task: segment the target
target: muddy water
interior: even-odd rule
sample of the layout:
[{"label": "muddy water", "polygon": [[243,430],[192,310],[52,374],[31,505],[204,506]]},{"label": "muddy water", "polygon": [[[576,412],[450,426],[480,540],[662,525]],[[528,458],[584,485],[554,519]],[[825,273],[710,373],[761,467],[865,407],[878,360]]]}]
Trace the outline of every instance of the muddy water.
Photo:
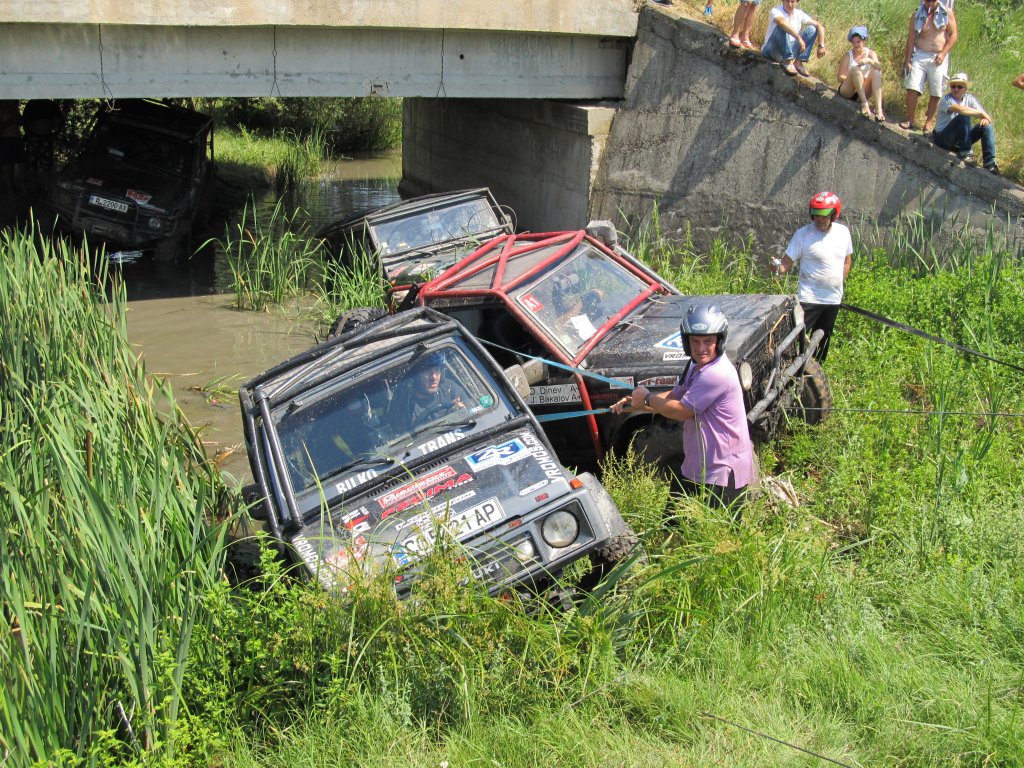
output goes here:
[{"label": "muddy water", "polygon": [[[315,343],[315,326],[299,305],[261,313],[232,310],[233,296],[227,292],[230,274],[220,253],[196,255],[185,262],[153,261],[122,270],[128,295],[128,339],[144,360],[148,375],[164,377],[171,383],[176,401],[192,425],[200,430],[208,456],[213,457],[230,482],[248,482],[251,476],[242,436],[242,425],[236,392],[238,387],[253,376]],[[389,157],[338,162],[324,179],[313,180],[284,202],[290,209],[300,205],[315,223],[327,222],[356,211],[396,201],[401,158],[393,155]],[[276,196],[264,195],[259,202],[260,209],[270,213],[277,201]]]},{"label": "muddy water", "polygon": [[143,300],[128,303],[128,334],[131,345],[143,356],[148,376],[165,378],[172,387],[175,400],[191,424],[199,430],[208,456],[214,459],[222,471],[238,482],[248,482],[250,473],[242,436],[242,425],[236,391],[249,378],[315,343],[313,324],[298,306],[266,313],[242,312],[231,309],[231,295],[216,294],[204,296]]}]

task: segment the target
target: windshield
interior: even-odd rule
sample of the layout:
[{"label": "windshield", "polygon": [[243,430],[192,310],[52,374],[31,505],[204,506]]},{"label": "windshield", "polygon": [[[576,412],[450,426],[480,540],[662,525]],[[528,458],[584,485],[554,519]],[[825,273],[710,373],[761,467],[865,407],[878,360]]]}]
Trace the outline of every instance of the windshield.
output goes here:
[{"label": "windshield", "polygon": [[418,354],[405,353],[373,369],[371,376],[361,372],[348,383],[329,382],[319,390],[279,408],[274,417],[292,487],[296,493],[316,487],[319,481],[360,473],[368,479],[394,465],[437,451],[471,433],[479,425],[504,417],[511,404],[499,400],[499,388],[466,348],[449,345]]},{"label": "windshield", "polygon": [[372,229],[383,256],[413,249],[431,247],[436,244],[452,240],[469,238],[496,229],[500,224],[488,200],[484,198],[477,198],[415,214],[401,219],[375,224]]},{"label": "windshield", "polygon": [[138,128],[134,128],[109,122],[100,122],[89,140],[88,152],[105,157],[109,161],[125,162],[158,169],[175,174],[185,174],[188,169],[188,160],[191,154],[190,147],[186,142],[168,136],[150,133]]},{"label": "windshield", "polygon": [[515,295],[515,301],[554,339],[573,356],[608,320],[646,290],[646,284],[611,258],[589,245],[581,245],[574,254],[559,263],[539,279]]}]

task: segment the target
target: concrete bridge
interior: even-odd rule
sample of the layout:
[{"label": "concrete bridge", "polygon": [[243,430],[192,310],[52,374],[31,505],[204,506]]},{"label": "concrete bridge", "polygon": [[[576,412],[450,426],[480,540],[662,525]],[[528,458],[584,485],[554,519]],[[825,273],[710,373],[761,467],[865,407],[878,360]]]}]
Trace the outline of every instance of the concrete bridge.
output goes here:
[{"label": "concrete bridge", "polygon": [[409,194],[486,185],[517,212],[519,228],[537,231],[582,227],[590,217],[612,218],[625,231],[642,225],[657,205],[664,235],[705,242],[719,235],[755,237],[758,249],[774,253],[806,216],[806,202],[813,190],[834,189],[844,198],[844,217],[867,234],[884,231],[908,213],[920,213],[936,236],[964,227],[981,232],[992,226],[1021,241],[1024,194],[1020,187],[978,169],[953,167],[950,156],[919,136],[912,138],[859,116],[855,106],[819,82],[788,77],[757,54],[730,49],[721,33],[704,23],[679,17],[678,9],[647,5],[637,12],[630,0],[511,0],[491,5],[472,0],[207,0],[153,0],[133,6],[122,0],[0,0],[0,98],[184,96],[402,96],[404,100],[402,192]]},{"label": "concrete bridge", "polygon": [[622,98],[629,52],[638,16],[631,0],[505,0],[496,4],[467,0],[156,0],[141,3],[124,0],[0,0],[0,99],[228,96],[365,96],[475,98],[552,98],[583,99]]}]

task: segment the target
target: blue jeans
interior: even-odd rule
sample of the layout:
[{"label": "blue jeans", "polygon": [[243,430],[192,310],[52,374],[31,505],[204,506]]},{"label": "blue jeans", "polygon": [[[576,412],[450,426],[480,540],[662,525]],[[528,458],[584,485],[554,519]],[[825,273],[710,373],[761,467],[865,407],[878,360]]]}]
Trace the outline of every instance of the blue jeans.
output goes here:
[{"label": "blue jeans", "polygon": [[803,53],[799,53],[799,46],[794,38],[784,31],[780,26],[776,25],[769,39],[765,41],[762,51],[763,55],[774,61],[786,61],[797,59],[805,63],[809,61],[818,32],[817,27],[808,25],[801,30],[800,35],[806,46]]},{"label": "blue jeans", "polygon": [[983,160],[983,166],[988,167],[994,165],[996,155],[994,131],[992,124],[985,125],[973,124],[970,117],[963,115],[955,115],[948,125],[940,132],[933,132],[933,141],[937,146],[964,155],[971,151],[973,144],[980,141],[982,146]]}]

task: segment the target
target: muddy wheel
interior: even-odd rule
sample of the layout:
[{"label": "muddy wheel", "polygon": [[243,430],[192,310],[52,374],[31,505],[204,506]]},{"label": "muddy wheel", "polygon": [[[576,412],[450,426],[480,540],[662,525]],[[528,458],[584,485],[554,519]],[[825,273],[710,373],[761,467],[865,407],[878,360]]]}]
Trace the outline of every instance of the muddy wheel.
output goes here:
[{"label": "muddy wheel", "polygon": [[806,423],[812,425],[825,421],[829,415],[832,403],[832,397],[829,382],[818,360],[812,358],[807,362],[797,404],[799,417]]},{"label": "muddy wheel", "polygon": [[664,477],[678,474],[684,455],[682,448],[681,423],[655,417],[650,423],[637,429],[632,436],[630,443],[638,457],[644,462],[653,465]]},{"label": "muddy wheel", "polygon": [[332,324],[328,333],[328,339],[337,337],[355,329],[374,322],[388,315],[388,311],[380,307],[361,307],[342,312]]},{"label": "muddy wheel", "polygon": [[639,538],[622,516],[611,497],[595,476],[589,473],[577,475],[590,492],[597,505],[609,534],[607,541],[591,553],[591,560],[593,568],[580,585],[588,593],[619,563],[633,556],[643,560],[643,549]]}]

